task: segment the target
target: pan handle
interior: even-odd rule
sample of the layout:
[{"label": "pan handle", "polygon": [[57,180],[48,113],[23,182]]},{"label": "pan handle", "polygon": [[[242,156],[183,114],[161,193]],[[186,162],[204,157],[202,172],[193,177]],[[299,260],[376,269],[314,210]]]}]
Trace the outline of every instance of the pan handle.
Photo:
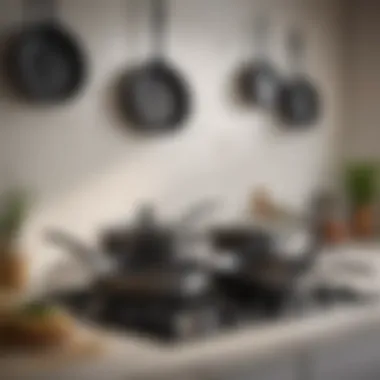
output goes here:
[{"label": "pan handle", "polygon": [[151,0],[151,21],[152,25],[153,45],[153,50],[154,58],[158,60],[162,59],[164,55],[165,49],[164,42],[166,29],[167,7],[166,0]]},{"label": "pan handle", "polygon": [[268,51],[268,47],[270,28],[270,23],[268,11],[261,10],[261,13],[256,16],[254,20],[253,35],[253,43],[254,43],[257,56],[263,59],[267,58]]},{"label": "pan handle", "polygon": [[295,73],[300,74],[302,70],[304,63],[305,52],[306,48],[305,43],[305,39],[303,35],[301,30],[297,28],[293,28],[290,32],[288,37],[288,41],[287,45],[288,45],[289,58],[291,66]]},{"label": "pan handle", "polygon": [[56,20],[57,16],[57,0],[24,0],[22,4],[22,17],[25,23],[30,22],[34,22],[47,20],[52,21]]},{"label": "pan handle", "polygon": [[55,230],[49,230],[46,234],[47,241],[67,251],[81,263],[91,270],[95,276],[100,276],[111,273],[115,271],[115,264],[102,253],[96,250],[92,249],[75,237],[66,232]]}]

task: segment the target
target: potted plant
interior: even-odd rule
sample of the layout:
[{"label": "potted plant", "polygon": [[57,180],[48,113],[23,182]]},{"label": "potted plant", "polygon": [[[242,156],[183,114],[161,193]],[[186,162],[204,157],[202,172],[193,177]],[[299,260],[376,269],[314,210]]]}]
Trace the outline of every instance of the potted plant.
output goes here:
[{"label": "potted plant", "polygon": [[19,191],[10,191],[4,195],[0,209],[0,290],[19,290],[26,284],[26,266],[24,261],[17,248],[16,244],[24,221],[26,216],[27,208],[26,195]]},{"label": "potted plant", "polygon": [[375,205],[378,188],[378,169],[376,164],[368,162],[360,162],[349,165],[347,170],[346,179],[347,194],[349,198],[351,213],[351,230],[354,237],[359,238],[369,238],[373,236],[375,225]]}]

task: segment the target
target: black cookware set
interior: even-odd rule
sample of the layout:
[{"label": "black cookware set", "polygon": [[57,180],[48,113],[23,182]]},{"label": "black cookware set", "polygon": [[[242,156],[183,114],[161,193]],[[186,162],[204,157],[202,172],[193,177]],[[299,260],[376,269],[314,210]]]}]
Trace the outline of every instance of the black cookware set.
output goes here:
[{"label": "black cookware set", "polygon": [[49,242],[71,255],[90,270],[92,280],[88,285],[79,289],[48,295],[48,299],[73,309],[76,315],[101,323],[126,330],[143,332],[176,339],[208,334],[223,327],[233,326],[252,317],[275,318],[281,315],[293,296],[299,280],[311,266],[318,248],[318,240],[311,222],[309,231],[312,237],[308,245],[301,248],[302,254],[292,258],[281,255],[273,234],[265,229],[250,226],[228,225],[211,226],[200,231],[177,222],[169,224],[159,221],[152,207],[142,207],[134,223],[102,232],[98,248],[90,248],[71,235],[61,231],[49,231],[47,235]]},{"label": "black cookware set", "polygon": [[255,21],[254,30],[255,43],[257,52],[256,57],[244,65],[238,76],[238,88],[244,102],[248,105],[253,105],[275,112],[286,126],[302,128],[314,125],[320,115],[321,102],[318,90],[310,79],[303,71],[302,64],[305,57],[305,41],[301,30],[294,27],[287,37],[287,52],[289,65],[293,71],[289,78],[282,77],[272,63],[268,53],[269,19],[266,14],[262,12]]},{"label": "black cookware set", "polygon": [[[26,101],[36,104],[58,104],[73,98],[85,85],[89,72],[87,54],[79,39],[59,18],[57,0],[22,0],[23,24],[8,38],[4,56],[6,75],[15,93]],[[165,56],[165,36],[167,9],[166,0],[151,0],[151,19],[153,46],[152,58],[142,66],[127,69],[118,84],[117,93],[118,107],[127,124],[144,134],[160,134],[174,131],[182,128],[192,109],[192,99],[190,87],[184,77]],[[268,57],[266,45],[269,24],[264,16],[255,21],[256,29],[255,36],[261,55],[246,64],[239,74],[238,87],[242,97],[248,105],[256,105],[275,112],[287,126],[301,127],[314,125],[320,115],[321,105],[319,93],[310,79],[302,73],[301,65],[305,52],[302,32],[294,29],[289,35],[288,48],[290,63],[295,70],[293,75],[287,79],[280,76]]]}]

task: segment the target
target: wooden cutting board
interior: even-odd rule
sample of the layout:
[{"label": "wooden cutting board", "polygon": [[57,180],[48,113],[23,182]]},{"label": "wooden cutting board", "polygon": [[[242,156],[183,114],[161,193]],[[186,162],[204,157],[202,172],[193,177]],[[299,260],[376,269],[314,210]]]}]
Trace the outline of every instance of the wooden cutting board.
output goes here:
[{"label": "wooden cutting board", "polygon": [[[58,347],[52,347],[40,349],[30,348],[21,348],[9,350],[4,349],[0,351],[0,369],[13,368],[25,368],[32,369],[51,368],[51,369],[86,360],[90,360],[101,354],[104,348],[103,339],[100,334],[94,329],[87,328],[74,320],[73,330],[66,342]],[[17,293],[0,291],[0,317],[16,307],[24,303],[28,296]]]},{"label": "wooden cutting board", "polygon": [[105,345],[101,336],[95,332],[78,325],[71,338],[63,345],[59,347],[52,347],[41,349],[28,349],[26,348],[0,352],[0,369],[3,371],[22,368],[22,371],[35,371],[56,370],[88,361],[94,360],[105,352]]}]

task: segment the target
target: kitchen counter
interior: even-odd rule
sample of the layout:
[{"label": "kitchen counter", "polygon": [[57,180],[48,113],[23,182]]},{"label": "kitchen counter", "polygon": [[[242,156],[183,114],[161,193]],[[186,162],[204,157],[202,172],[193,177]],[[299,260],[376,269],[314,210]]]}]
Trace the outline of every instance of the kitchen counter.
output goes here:
[{"label": "kitchen counter", "polygon": [[97,335],[101,344],[101,351],[86,359],[64,358],[48,363],[44,355],[29,355],[4,357],[0,358],[0,378],[35,379],[67,379],[71,378],[114,379],[143,379],[208,378],[248,363],[251,365],[268,360],[285,352],[299,351],[327,340],[336,340],[355,331],[380,326],[380,304],[368,306],[335,309],[322,315],[311,316],[296,320],[283,321],[277,324],[241,328],[239,331],[222,333],[215,337],[196,342],[164,346],[131,336],[102,331],[98,331]]},{"label": "kitchen counter", "polygon": [[[161,345],[152,341],[120,333],[94,329],[89,329],[99,343],[99,349],[84,356],[75,353],[68,355],[31,354],[0,356],[0,379],[104,379],[110,380],[117,379],[182,379],[219,379],[227,371],[247,365],[253,366],[272,361],[286,354],[303,353],[330,342],[336,342],[361,331],[380,330],[380,301],[369,304],[341,307],[300,317],[269,324],[254,324],[198,341],[168,345]],[[378,247],[371,246],[370,251],[378,251]],[[347,249],[340,247],[339,253]],[[360,248],[368,250],[368,246]]]}]

